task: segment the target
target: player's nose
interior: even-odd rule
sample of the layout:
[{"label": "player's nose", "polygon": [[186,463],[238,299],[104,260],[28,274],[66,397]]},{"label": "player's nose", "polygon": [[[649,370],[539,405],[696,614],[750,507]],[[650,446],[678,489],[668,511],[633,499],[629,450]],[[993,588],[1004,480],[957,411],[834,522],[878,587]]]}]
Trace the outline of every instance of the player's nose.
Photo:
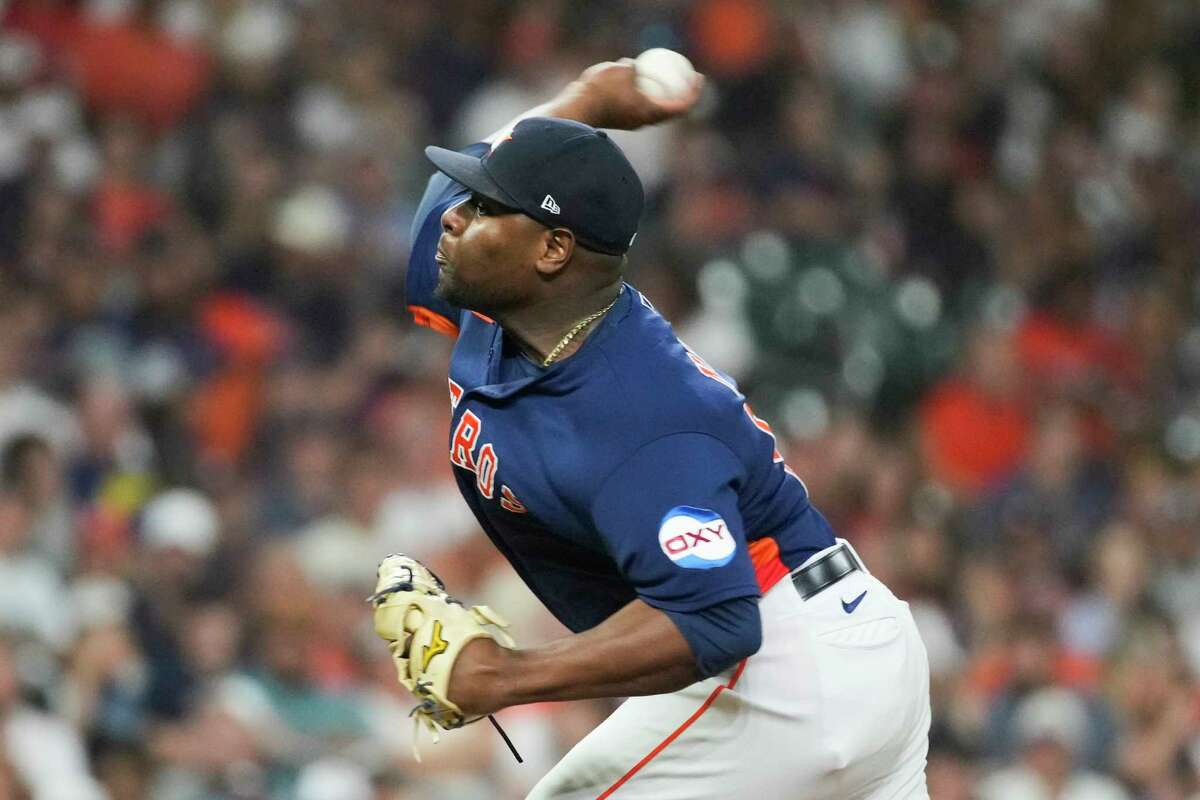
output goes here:
[{"label": "player's nose", "polygon": [[468,205],[467,200],[463,202],[453,205],[445,210],[441,217],[441,224],[444,232],[451,235],[459,235],[462,231],[466,224],[467,216],[464,212]]}]

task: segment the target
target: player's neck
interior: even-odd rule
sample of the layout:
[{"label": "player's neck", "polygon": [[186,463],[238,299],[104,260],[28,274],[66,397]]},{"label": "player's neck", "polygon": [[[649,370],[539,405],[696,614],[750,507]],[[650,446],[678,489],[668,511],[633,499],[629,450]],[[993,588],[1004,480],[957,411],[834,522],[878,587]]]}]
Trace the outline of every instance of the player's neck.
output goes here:
[{"label": "player's neck", "polygon": [[[527,356],[540,365],[568,332],[587,317],[606,308],[617,296],[623,284],[619,277],[612,283],[569,299],[558,297],[500,316],[497,320]],[[556,362],[564,360],[578,350],[586,338],[600,325],[601,319],[597,319],[577,333],[555,358]]]}]

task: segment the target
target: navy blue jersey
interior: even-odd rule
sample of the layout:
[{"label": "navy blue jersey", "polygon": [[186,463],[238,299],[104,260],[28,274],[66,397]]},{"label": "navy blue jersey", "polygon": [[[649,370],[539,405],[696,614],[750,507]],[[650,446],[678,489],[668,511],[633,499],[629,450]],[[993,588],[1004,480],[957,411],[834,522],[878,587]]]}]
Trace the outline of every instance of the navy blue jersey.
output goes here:
[{"label": "navy blue jersey", "polygon": [[835,543],[830,527],[810,503],[803,483],[785,464],[767,424],[755,416],[734,383],[687,348],[644,296],[627,283],[616,303],[571,357],[543,369],[521,354],[498,324],[475,312],[454,308],[433,295],[438,273],[434,257],[442,211],[467,197],[467,191],[440,173],[431,180],[417,220],[407,282],[409,304],[419,322],[457,336],[448,375],[451,412],[450,457],[460,489],[485,532],[539,598],[564,625],[577,632],[593,627],[635,598],[669,612],[692,612],[738,597],[758,596],[810,555]]}]

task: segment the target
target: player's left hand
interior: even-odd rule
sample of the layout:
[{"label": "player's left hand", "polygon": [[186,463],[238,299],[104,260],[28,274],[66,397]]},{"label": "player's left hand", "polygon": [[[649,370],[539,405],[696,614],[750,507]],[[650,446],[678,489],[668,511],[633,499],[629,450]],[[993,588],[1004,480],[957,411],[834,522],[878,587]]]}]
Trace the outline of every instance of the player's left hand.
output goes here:
[{"label": "player's left hand", "polygon": [[625,58],[615,62],[601,62],[586,69],[579,78],[564,89],[560,101],[581,111],[579,115],[566,115],[598,128],[632,130],[683,115],[693,108],[701,96],[704,79],[698,72],[694,83],[688,92],[679,98],[668,100],[656,100],[645,95],[637,89],[633,59]]}]

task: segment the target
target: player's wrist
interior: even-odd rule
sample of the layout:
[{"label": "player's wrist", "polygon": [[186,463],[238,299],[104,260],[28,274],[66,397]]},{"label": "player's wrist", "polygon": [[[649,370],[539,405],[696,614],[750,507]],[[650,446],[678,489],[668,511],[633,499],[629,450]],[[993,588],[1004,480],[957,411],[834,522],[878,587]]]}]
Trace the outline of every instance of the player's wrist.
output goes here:
[{"label": "player's wrist", "polygon": [[448,697],[469,718],[489,714],[512,705],[510,678],[514,673],[511,663],[513,651],[500,645],[491,639],[481,638],[469,643],[463,650],[454,666],[449,687]]},{"label": "player's wrist", "polygon": [[584,123],[597,128],[633,130],[679,116],[691,109],[699,98],[703,82],[702,76],[692,72],[688,88],[679,96],[652,98],[642,93],[638,83],[638,75],[633,59],[622,59],[616,62],[601,62],[590,67],[562,90],[556,98],[538,109],[539,115],[552,116]]},{"label": "player's wrist", "polygon": [[546,116],[575,121],[594,127],[603,127],[602,103],[596,92],[582,78],[573,81],[561,90],[557,96],[548,104]]},{"label": "player's wrist", "polygon": [[563,89],[551,104],[556,110],[551,115],[584,123],[596,128],[633,130],[662,119],[652,103],[637,92],[632,61],[626,59],[619,62],[601,62],[590,67]]}]

